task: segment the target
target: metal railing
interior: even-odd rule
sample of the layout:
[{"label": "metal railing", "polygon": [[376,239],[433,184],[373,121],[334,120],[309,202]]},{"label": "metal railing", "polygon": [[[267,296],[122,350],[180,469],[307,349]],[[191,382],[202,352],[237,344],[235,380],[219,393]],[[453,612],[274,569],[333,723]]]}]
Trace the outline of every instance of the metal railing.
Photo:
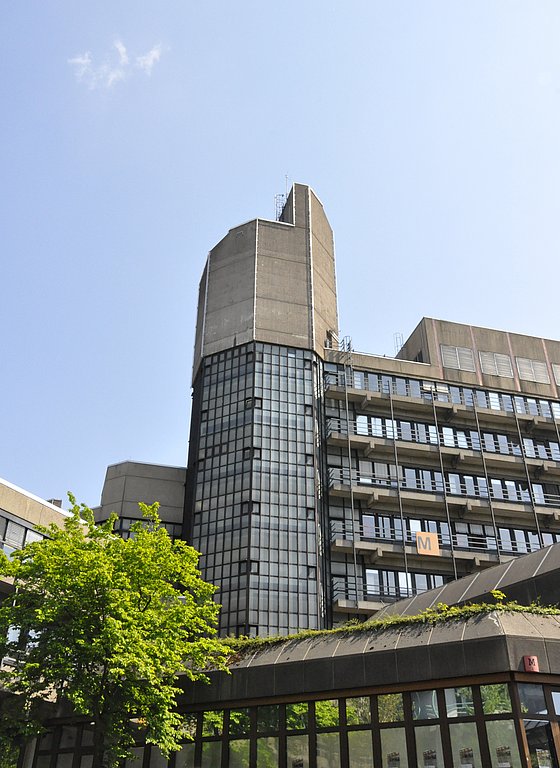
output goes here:
[{"label": "metal railing", "polygon": [[381,584],[377,585],[370,584],[365,580],[358,584],[357,590],[354,584],[343,580],[333,580],[332,589],[332,595],[334,601],[340,600],[380,602],[384,602],[389,603],[427,591],[427,589],[418,589],[414,587],[393,587]]},{"label": "metal railing", "polygon": [[[487,535],[476,535],[469,533],[455,533],[451,535],[447,534],[437,533],[439,545],[442,549],[451,551],[452,543],[454,551],[482,552],[498,555],[521,555],[536,551],[541,548],[538,541],[518,541],[513,538],[509,541],[501,540],[496,541],[495,537]],[[388,526],[364,525],[355,524],[353,527],[344,521],[335,520],[330,523],[331,542],[338,538],[356,542],[382,542],[403,545],[403,537],[401,529],[392,528]],[[404,540],[405,545],[416,546],[416,531],[406,530]],[[427,532],[419,531],[422,535]]]},{"label": "metal railing", "polygon": [[398,424],[385,424],[377,425],[369,421],[350,420],[349,424],[345,419],[332,417],[327,420],[327,435],[337,434],[371,438],[379,438],[409,443],[470,450],[491,455],[505,455],[555,461],[560,461],[560,453],[558,449],[552,450],[550,446],[540,443],[530,446],[496,436],[493,448],[489,447],[487,441],[483,440],[482,445],[478,435],[473,436],[465,431],[459,434],[446,427],[437,431],[434,425],[421,425],[425,430],[425,435],[421,434],[414,424],[404,428]]},{"label": "metal railing", "polygon": [[[347,468],[334,468],[330,467],[328,473],[329,485],[331,489],[334,485],[370,487],[372,491],[377,488],[397,489],[422,493],[445,494],[451,496],[470,497],[488,499],[495,501],[502,501],[532,504],[531,492],[526,488],[521,488],[513,480],[504,488],[486,487],[476,484],[474,480],[468,482],[444,480],[430,476],[426,478],[411,478],[403,477],[399,480],[390,476],[361,472],[357,470],[351,473]],[[560,494],[546,492],[540,489],[534,490],[534,504],[560,507]],[[484,479],[480,478],[478,482]]]},{"label": "metal railing", "polygon": [[331,386],[338,386],[396,396],[422,399],[431,402],[463,405],[467,407],[522,414],[560,420],[560,402],[527,397],[522,395],[465,388],[458,385],[448,385],[435,382],[403,379],[388,381],[384,378],[364,372],[354,371],[348,373],[327,373],[324,380],[326,390]]}]

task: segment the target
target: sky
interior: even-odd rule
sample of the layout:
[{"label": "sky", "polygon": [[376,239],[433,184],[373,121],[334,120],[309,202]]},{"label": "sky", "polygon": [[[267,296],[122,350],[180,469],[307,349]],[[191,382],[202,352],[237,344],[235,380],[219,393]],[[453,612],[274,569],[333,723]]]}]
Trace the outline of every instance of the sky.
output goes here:
[{"label": "sky", "polygon": [[311,185],[321,199],[335,233],[340,329],[361,352],[394,355],[396,333],[407,337],[423,315],[559,339],[557,290],[560,216],[560,5],[557,0],[289,0],[277,4],[254,0],[96,0],[95,4],[66,0],[5,0],[0,10],[0,352],[0,476],[43,498],[65,498],[68,489],[89,506],[98,504],[107,465],[128,459],[180,466],[186,464],[193,341],[198,283],[208,251],[234,226],[256,217],[275,218],[275,196],[295,181]]}]

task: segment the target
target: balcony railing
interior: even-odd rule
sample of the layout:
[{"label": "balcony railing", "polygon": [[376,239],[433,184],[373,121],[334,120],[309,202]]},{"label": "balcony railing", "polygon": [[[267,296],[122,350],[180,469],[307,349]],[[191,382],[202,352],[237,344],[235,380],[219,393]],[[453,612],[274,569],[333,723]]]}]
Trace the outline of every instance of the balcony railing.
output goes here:
[{"label": "balcony railing", "polygon": [[[399,489],[416,493],[443,494],[453,496],[488,499],[496,501],[532,504],[531,494],[528,489],[520,487],[512,481],[505,487],[497,489],[493,487],[487,488],[477,485],[474,481],[442,480],[434,477],[422,478],[403,478],[399,480],[385,475],[378,475],[357,471],[351,472],[344,468],[329,468],[329,488],[335,485],[369,487],[373,491],[377,489]],[[533,488],[535,505],[560,507],[560,494],[545,492],[539,488]]]},{"label": "balcony railing", "polygon": [[326,389],[332,386],[344,387],[400,397],[408,397],[425,400],[426,402],[445,403],[462,405],[468,408],[476,408],[533,416],[538,416],[549,419],[554,418],[560,420],[560,402],[500,392],[495,392],[428,381],[424,382],[406,379],[390,380],[358,371],[350,371],[346,373],[327,373],[324,380]]},{"label": "balcony railing", "polygon": [[[509,539],[502,538],[497,542],[495,537],[486,535],[475,535],[468,533],[455,533],[451,535],[438,533],[438,541],[441,549],[451,551],[451,543],[454,550],[477,553],[501,554],[508,556],[521,555],[536,551],[541,548],[535,533],[533,541]],[[378,542],[403,545],[402,530],[383,525],[379,526],[366,524],[353,526],[345,521],[331,521],[331,543],[338,539],[343,539],[347,541],[372,543]],[[416,546],[416,531],[406,530],[404,539],[404,543],[409,546]]]},{"label": "balcony railing", "polygon": [[[375,425],[370,421],[365,423],[357,420],[347,420],[332,417],[327,422],[327,436],[337,433],[346,436],[377,438],[400,441],[406,443],[428,445],[481,452],[482,448],[481,442],[477,435],[474,437],[465,431],[459,434],[450,431],[436,430],[435,425],[422,425],[425,429],[425,437],[421,435],[410,426],[404,428],[398,424]],[[541,444],[529,446],[506,439],[496,439],[493,449],[484,444],[484,453],[491,455],[504,455],[554,461],[560,461],[560,451],[556,448]]]},{"label": "balcony railing", "polygon": [[389,603],[427,591],[427,589],[418,589],[414,587],[396,587],[380,584],[373,584],[369,583],[364,580],[359,582],[357,590],[353,582],[350,583],[342,579],[333,581],[332,588],[333,599],[335,602],[339,600],[378,602]]}]

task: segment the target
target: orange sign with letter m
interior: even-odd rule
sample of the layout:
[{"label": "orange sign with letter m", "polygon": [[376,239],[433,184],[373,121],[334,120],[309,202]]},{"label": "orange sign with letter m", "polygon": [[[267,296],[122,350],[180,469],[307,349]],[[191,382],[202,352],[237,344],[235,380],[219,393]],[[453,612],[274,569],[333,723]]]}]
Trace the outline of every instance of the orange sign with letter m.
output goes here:
[{"label": "orange sign with letter m", "polygon": [[431,532],[416,532],[416,546],[418,555],[436,556],[440,556],[440,548],[437,533]]}]

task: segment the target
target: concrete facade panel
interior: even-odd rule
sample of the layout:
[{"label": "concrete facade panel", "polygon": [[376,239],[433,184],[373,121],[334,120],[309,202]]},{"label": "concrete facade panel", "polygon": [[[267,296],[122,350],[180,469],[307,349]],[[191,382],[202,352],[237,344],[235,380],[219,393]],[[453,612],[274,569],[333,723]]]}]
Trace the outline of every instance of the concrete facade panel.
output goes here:
[{"label": "concrete facade panel", "polygon": [[112,512],[116,512],[119,517],[135,519],[143,519],[138,503],[152,504],[156,501],[160,502],[159,515],[163,522],[181,524],[183,517],[186,469],[182,468],[146,464],[137,462],[124,462],[108,467],[102,493],[101,506],[94,511],[97,522],[107,519]]},{"label": "concrete facade panel", "polygon": [[262,341],[296,347],[309,348],[309,314],[306,305],[288,304],[283,301],[271,299],[264,299],[260,301],[259,310],[257,314],[257,337]]},{"label": "concrete facade panel", "polygon": [[0,509],[5,511],[33,525],[49,525],[53,523],[61,526],[68,514],[58,507],[36,497],[3,481],[0,481]]},{"label": "concrete facade panel", "polygon": [[231,231],[210,253],[207,268],[207,280],[204,315],[202,319],[202,336],[201,355],[207,355],[245,341],[251,340],[254,321],[254,293],[257,222],[253,221]]},{"label": "concrete facade panel", "polygon": [[[263,257],[259,254],[257,272],[257,300],[270,299],[279,300],[284,297],[284,310],[287,314],[292,303],[308,306],[308,269],[306,264],[290,261],[276,257]],[[257,310],[257,328],[267,321],[262,317],[262,313]]]}]

